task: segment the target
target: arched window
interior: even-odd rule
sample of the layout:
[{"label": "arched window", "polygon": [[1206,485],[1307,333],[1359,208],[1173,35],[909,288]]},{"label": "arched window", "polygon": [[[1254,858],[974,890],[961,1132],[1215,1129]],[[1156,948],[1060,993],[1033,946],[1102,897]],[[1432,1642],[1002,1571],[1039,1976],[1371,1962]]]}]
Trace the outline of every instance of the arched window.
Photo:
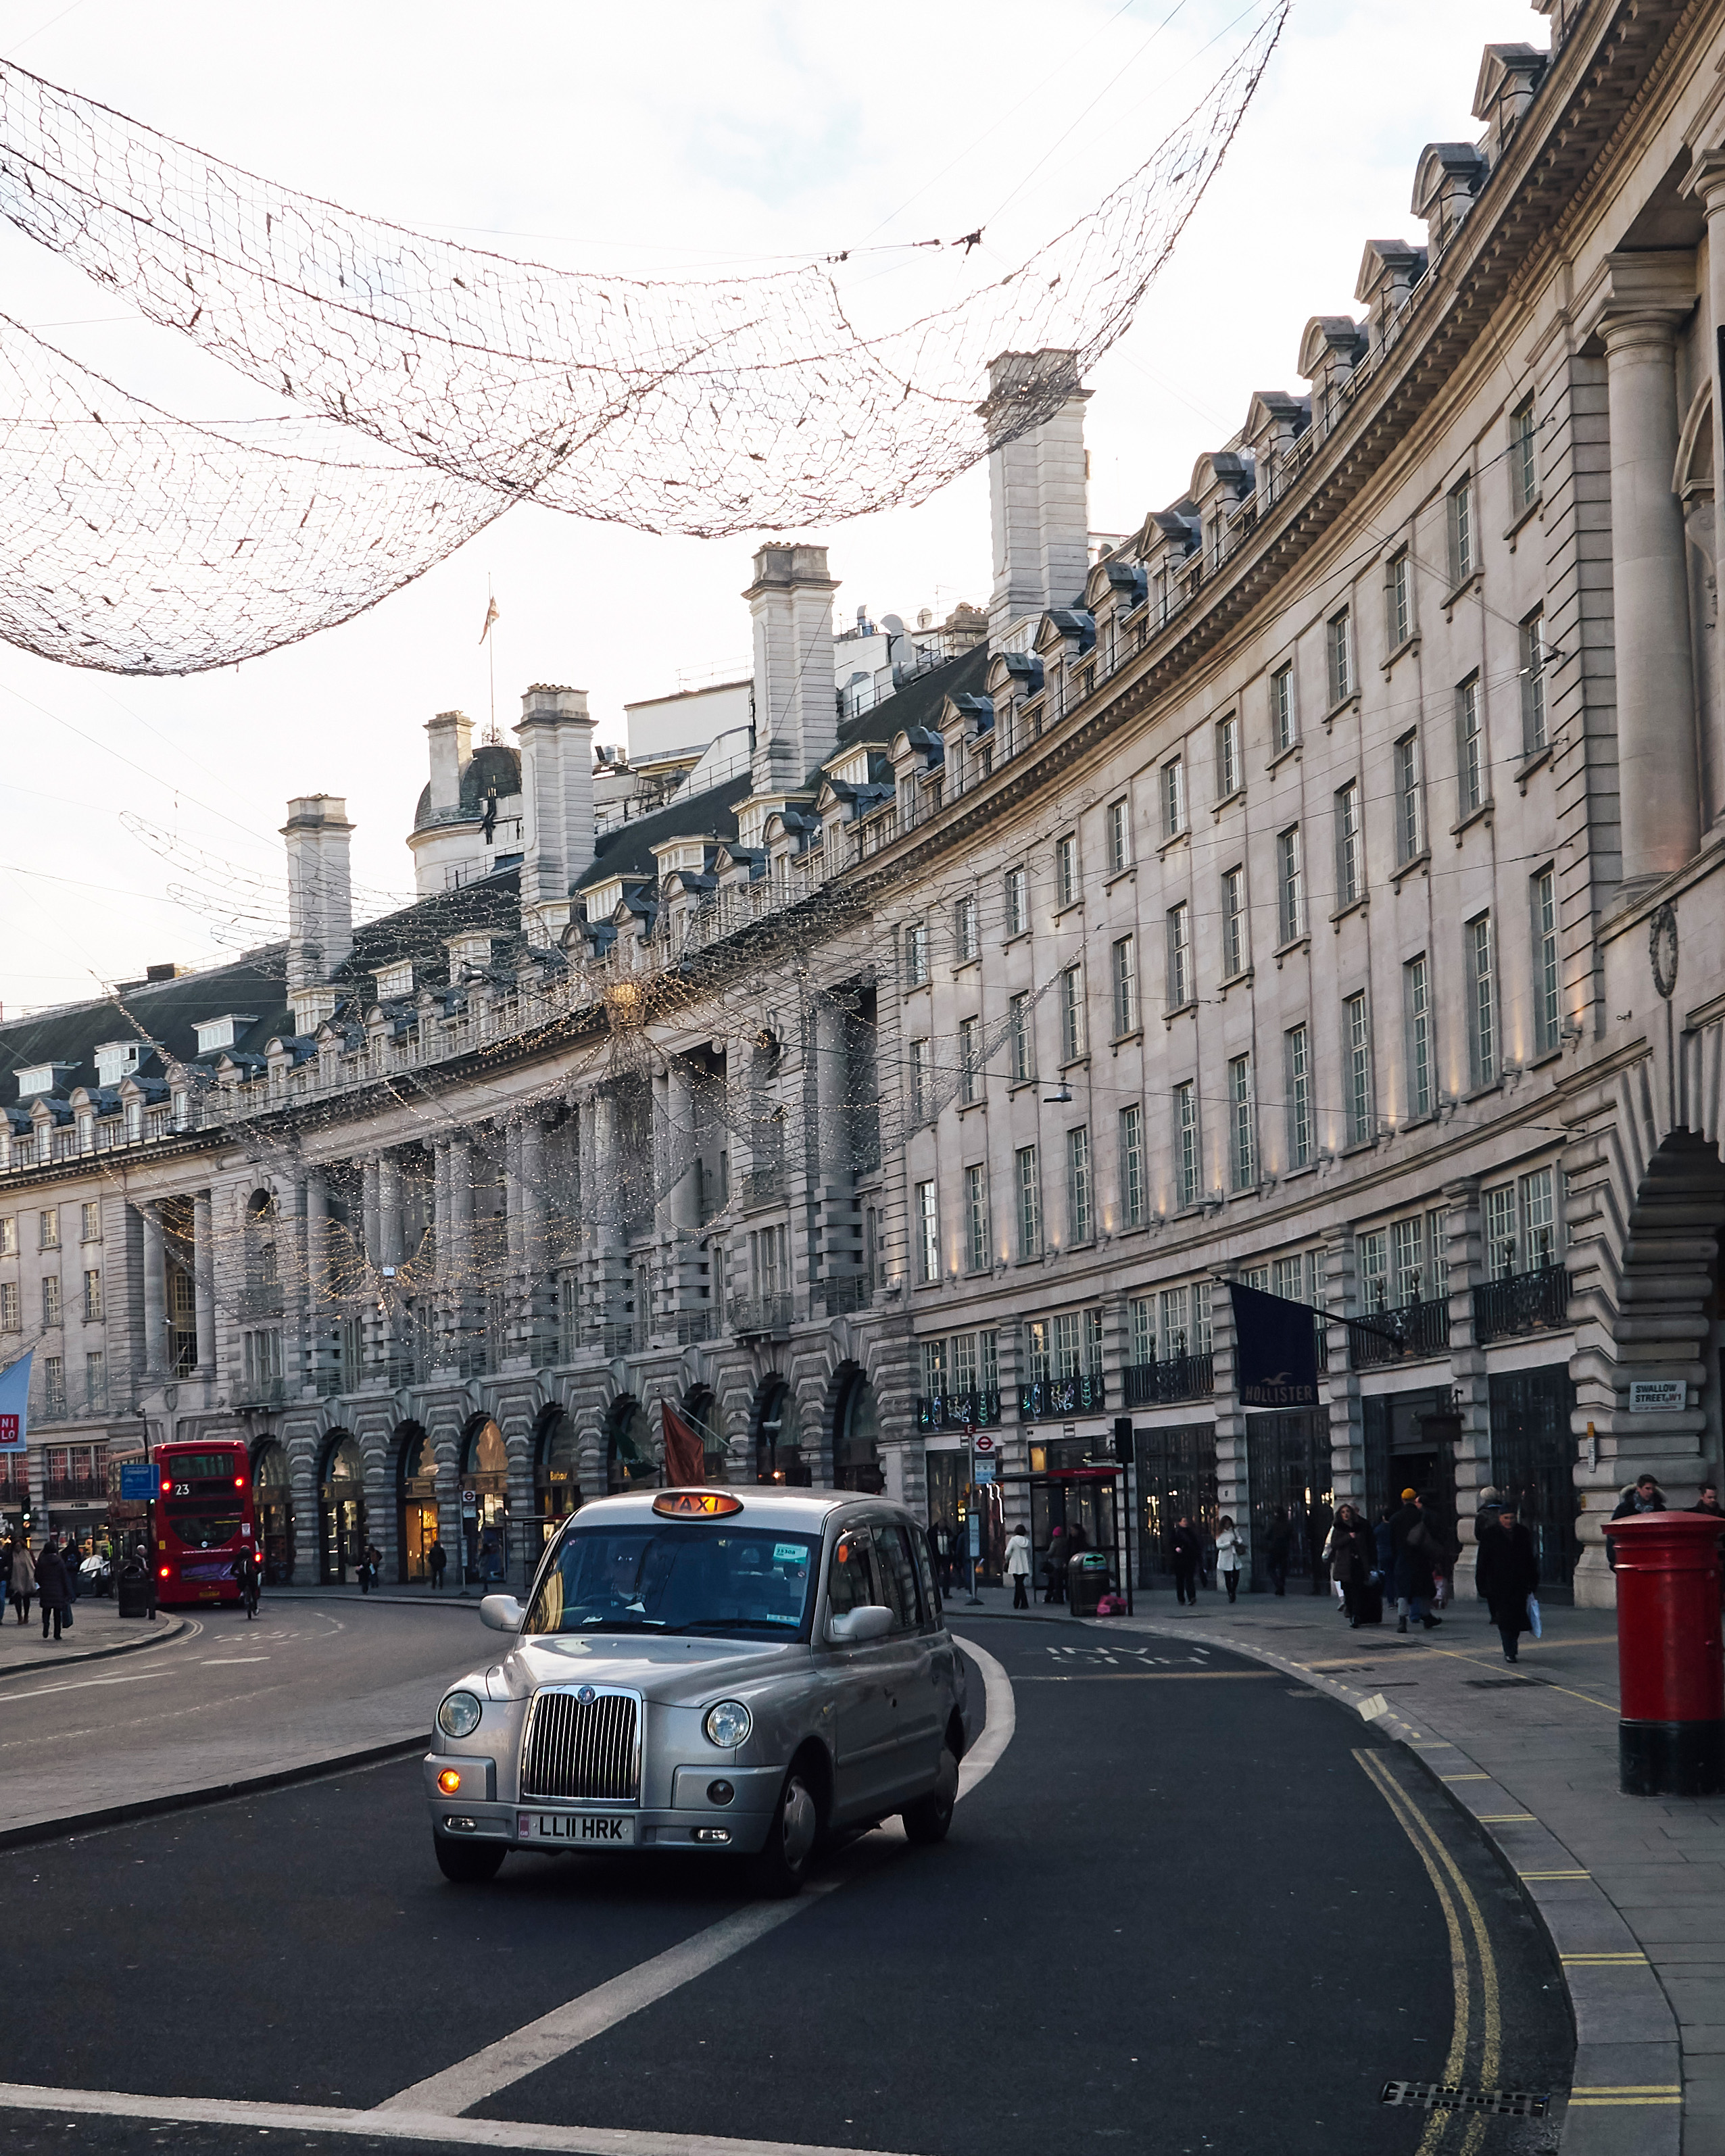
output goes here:
[{"label": "arched window", "polygon": [[398,1435],[399,1576],[403,1581],[425,1581],[431,1577],[431,1550],[439,1539],[439,1517],[437,1487],[437,1464],[430,1438],[417,1424],[407,1424]]},{"label": "arched window", "polygon": [[362,1458],[357,1441],[347,1433],[336,1433],[327,1450],[320,1484],[321,1578],[325,1584],[346,1584],[360,1563],[367,1537]]},{"label": "arched window", "polygon": [[798,1414],[795,1397],[784,1380],[776,1378],[767,1380],[762,1393],[756,1430],[756,1480],[794,1486],[809,1486],[813,1477],[803,1458]]},{"label": "arched window", "polygon": [[651,1446],[650,1428],[644,1408],[630,1395],[621,1396],[614,1403],[608,1425],[607,1438],[608,1491],[614,1494],[634,1486],[656,1486],[660,1479]]},{"label": "arched window", "polygon": [[506,1449],[500,1427],[492,1417],[485,1417],[470,1427],[465,1446],[465,1462],[460,1477],[461,1527],[464,1558],[469,1579],[496,1587],[506,1578],[510,1549]]},{"label": "arched window", "polygon": [[264,1561],[265,1585],[285,1585],[291,1582],[294,1562],[294,1523],[287,1455],[280,1443],[269,1442],[260,1449],[254,1466],[254,1493],[259,1542]]},{"label": "arched window", "polygon": [[573,1424],[561,1407],[547,1408],[541,1419],[535,1470],[536,1511],[542,1549],[559,1522],[578,1508],[581,1500],[578,1471],[578,1437]]},{"label": "arched window", "polygon": [[834,1429],[834,1483],[839,1488],[870,1494],[881,1494],[886,1486],[879,1450],[880,1424],[877,1402],[871,1385],[860,1371],[852,1373],[841,1394]]}]

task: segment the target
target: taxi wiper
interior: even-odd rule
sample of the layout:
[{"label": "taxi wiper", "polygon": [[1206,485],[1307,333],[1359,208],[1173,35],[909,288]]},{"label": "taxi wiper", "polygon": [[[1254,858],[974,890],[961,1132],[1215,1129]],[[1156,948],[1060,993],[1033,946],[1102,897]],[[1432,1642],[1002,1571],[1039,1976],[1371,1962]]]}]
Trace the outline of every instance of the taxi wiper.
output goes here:
[{"label": "taxi wiper", "polygon": [[737,1617],[734,1618],[696,1620],[671,1629],[679,1633],[701,1631],[725,1632],[753,1629],[764,1629],[775,1631],[796,1629],[801,1620],[794,1617]]},{"label": "taxi wiper", "polygon": [[657,1631],[666,1629],[663,1620],[622,1620],[593,1617],[583,1620],[581,1629],[593,1629],[619,1632]]}]

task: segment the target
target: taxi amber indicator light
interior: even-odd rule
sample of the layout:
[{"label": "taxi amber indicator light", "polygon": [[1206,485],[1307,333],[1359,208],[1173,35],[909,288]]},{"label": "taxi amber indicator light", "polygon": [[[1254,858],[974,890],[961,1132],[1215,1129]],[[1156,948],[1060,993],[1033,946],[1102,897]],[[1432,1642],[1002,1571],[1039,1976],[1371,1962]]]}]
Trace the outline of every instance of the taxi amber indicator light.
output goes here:
[{"label": "taxi amber indicator light", "polygon": [[734,1514],[743,1509],[741,1499],[719,1490],[685,1489],[664,1491],[655,1496],[652,1510],[655,1514],[666,1517],[714,1517]]}]

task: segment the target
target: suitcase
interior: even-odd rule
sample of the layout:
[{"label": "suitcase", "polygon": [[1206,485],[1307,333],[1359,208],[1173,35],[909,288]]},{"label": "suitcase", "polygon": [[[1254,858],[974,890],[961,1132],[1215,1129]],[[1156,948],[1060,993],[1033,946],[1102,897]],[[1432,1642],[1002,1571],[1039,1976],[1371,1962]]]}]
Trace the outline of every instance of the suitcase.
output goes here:
[{"label": "suitcase", "polygon": [[1369,1584],[1361,1589],[1357,1599],[1359,1622],[1363,1624],[1380,1625],[1384,1617],[1384,1601],[1381,1586]]}]

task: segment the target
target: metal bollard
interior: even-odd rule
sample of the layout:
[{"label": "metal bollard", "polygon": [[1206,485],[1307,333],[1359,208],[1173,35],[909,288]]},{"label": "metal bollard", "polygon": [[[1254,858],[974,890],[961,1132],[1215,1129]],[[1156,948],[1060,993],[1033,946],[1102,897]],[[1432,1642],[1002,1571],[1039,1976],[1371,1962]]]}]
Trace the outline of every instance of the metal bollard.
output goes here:
[{"label": "metal bollard", "polygon": [[1620,1687],[1620,1763],[1621,1791],[1632,1794],[1699,1796],[1725,1791],[1725,1649],[1722,1649],[1718,1522],[1707,1515],[1655,1512],[1605,1523],[1616,1557]]}]

